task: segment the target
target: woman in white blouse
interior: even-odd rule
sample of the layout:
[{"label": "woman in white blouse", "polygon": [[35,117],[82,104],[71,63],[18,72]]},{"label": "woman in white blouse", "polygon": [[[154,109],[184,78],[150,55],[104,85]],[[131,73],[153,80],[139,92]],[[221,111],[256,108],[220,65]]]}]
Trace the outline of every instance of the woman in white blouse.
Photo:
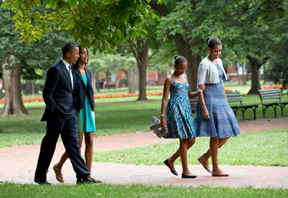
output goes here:
[{"label": "woman in white blouse", "polygon": [[[219,38],[214,37],[205,39],[208,47],[209,55],[201,61],[198,68],[197,85],[205,83],[205,92],[198,88],[199,96],[195,121],[196,125],[196,137],[210,137],[210,148],[203,155],[198,158],[198,160],[206,170],[212,174],[212,176],[229,176],[229,174],[222,171],[218,165],[218,149],[226,143],[229,138],[240,134],[240,132],[236,118],[226,99],[223,83],[223,79],[227,79],[225,71],[223,67],[221,59],[219,57],[222,51],[222,44]],[[212,159],[212,170],[210,170],[209,163],[210,156]]]}]

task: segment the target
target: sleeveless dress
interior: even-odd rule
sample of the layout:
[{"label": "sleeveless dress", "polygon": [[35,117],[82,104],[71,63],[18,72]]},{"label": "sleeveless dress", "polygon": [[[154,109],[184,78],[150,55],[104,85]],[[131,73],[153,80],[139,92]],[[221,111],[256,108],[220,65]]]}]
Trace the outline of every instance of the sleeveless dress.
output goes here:
[{"label": "sleeveless dress", "polygon": [[[85,98],[85,104],[83,108],[79,111],[77,111],[78,125],[78,132],[93,132],[96,130],[95,117],[94,110],[93,112],[88,98],[86,93]],[[83,80],[85,84],[86,90],[87,88],[87,79],[86,75],[82,75]]]},{"label": "sleeveless dress", "polygon": [[211,137],[226,138],[235,136],[241,134],[238,125],[237,120],[233,112],[228,103],[225,95],[224,88],[222,82],[223,76],[223,72],[218,63],[216,66],[218,71],[219,77],[219,83],[209,84],[205,84],[205,91],[203,92],[205,104],[209,113],[210,119],[206,120],[202,119],[202,109],[200,99],[197,103],[197,108],[195,120],[196,128],[196,137]]},{"label": "sleeveless dress", "polygon": [[191,109],[190,102],[188,96],[188,91],[189,85],[187,81],[183,84],[179,83],[175,83],[173,76],[171,74],[171,78],[173,83],[171,87],[170,88],[170,96],[166,109],[167,124],[168,132],[164,137],[165,138],[177,139],[175,138],[183,139],[194,139],[195,137],[195,128]]}]

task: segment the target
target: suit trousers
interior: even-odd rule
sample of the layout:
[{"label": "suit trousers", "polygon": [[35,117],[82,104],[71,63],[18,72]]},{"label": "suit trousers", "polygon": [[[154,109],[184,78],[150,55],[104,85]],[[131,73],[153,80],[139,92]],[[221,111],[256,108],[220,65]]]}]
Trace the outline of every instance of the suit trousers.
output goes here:
[{"label": "suit trousers", "polygon": [[56,115],[55,118],[51,118],[47,120],[46,133],[42,141],[36,169],[35,176],[36,177],[41,179],[46,180],[46,175],[54,153],[59,135],[60,133],[65,148],[68,155],[72,164],[73,168],[76,173],[76,178],[80,178],[84,176],[89,176],[90,172],[85,163],[81,155],[78,136],[78,121],[75,113],[71,118],[64,120],[59,119]]}]

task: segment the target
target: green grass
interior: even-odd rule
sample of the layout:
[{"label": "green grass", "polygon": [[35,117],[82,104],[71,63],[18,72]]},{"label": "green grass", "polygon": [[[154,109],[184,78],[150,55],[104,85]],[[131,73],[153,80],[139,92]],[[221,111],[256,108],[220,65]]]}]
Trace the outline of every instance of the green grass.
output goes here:
[{"label": "green grass", "polygon": [[[103,99],[95,100],[96,104],[95,112],[96,128],[95,136],[101,136],[115,134],[128,133],[140,131],[148,131],[152,115],[156,116],[160,115],[161,101],[161,96],[149,96],[147,101],[136,101],[136,97]],[[0,147],[40,143],[45,133],[46,122],[40,122],[45,106],[43,102],[35,102],[31,103],[23,103],[29,112],[29,116],[17,117],[18,116],[0,117],[0,128],[6,132],[4,133],[0,133]],[[243,95],[244,104],[245,104],[261,104],[258,95]],[[245,114],[245,119],[252,119],[253,115],[252,110],[247,110]],[[259,105],[257,112],[257,118],[262,118],[262,107]],[[270,108],[266,114],[266,117],[274,117],[274,113],[272,108]],[[288,115],[288,104],[284,110],[284,115]],[[243,119],[240,113],[238,110],[237,119]],[[282,101],[288,101],[288,97],[284,96]],[[280,111],[277,107],[277,115],[280,115]]]},{"label": "green grass", "polygon": [[[287,147],[288,143],[288,129],[283,129],[281,130],[273,130],[250,133],[244,133],[234,138],[230,138],[226,144],[219,150],[219,163],[227,165],[250,165],[273,166],[288,166],[288,151]],[[175,140],[175,142],[156,144],[147,146],[121,150],[117,151],[99,152],[94,152],[93,161],[131,164],[142,165],[163,165],[163,160],[171,156],[179,147],[179,142]],[[207,150],[209,146],[209,138],[197,138],[196,142],[188,152],[188,164],[199,164],[197,158]],[[180,158],[175,163],[180,165]]]},{"label": "green grass", "polygon": [[45,186],[22,184],[5,183],[0,184],[0,194],[2,198],[19,197],[27,198],[25,197],[52,197],[50,198],[58,197],[68,198],[77,197],[86,197],[88,198],[95,197],[145,197],[149,198],[156,197],[158,198],[163,197],[179,198],[190,197],[195,197],[232,198],[240,198],[244,197],[263,198],[261,197],[270,198],[283,198],[288,196],[288,189],[273,189],[269,188],[263,189],[255,189],[250,187],[240,188],[217,187],[213,188],[206,186],[202,186],[195,188],[191,187],[151,185],[136,184],[126,185],[113,185],[109,184],[91,185],[59,185]]},{"label": "green grass", "polygon": [[[159,96],[151,96],[148,101],[136,101],[135,98],[132,102],[130,97],[125,101],[107,103],[108,98],[104,103],[100,103],[96,100],[95,118],[96,120],[96,129],[95,136],[101,136],[115,134],[136,132],[137,131],[149,131],[148,127],[151,121],[151,116],[160,114],[161,101]],[[36,144],[40,143],[46,131],[45,132],[46,122],[40,122],[45,106],[43,102],[34,103],[25,103],[26,108],[27,108],[30,115],[21,117],[17,116],[1,117],[0,122],[1,129],[3,129],[6,133],[0,133],[0,147],[6,147],[18,145]]]}]

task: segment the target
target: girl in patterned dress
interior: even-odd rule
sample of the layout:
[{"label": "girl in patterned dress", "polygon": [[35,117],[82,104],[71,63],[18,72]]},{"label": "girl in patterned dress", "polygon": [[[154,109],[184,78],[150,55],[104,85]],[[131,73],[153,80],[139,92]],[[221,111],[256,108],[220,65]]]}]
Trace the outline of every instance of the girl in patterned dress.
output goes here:
[{"label": "girl in patterned dress", "polygon": [[[187,159],[187,151],[195,142],[195,129],[189,98],[197,97],[197,92],[191,93],[189,89],[189,85],[186,78],[183,74],[184,74],[187,68],[187,60],[182,56],[174,56],[175,61],[174,66],[175,70],[174,73],[167,77],[164,84],[163,96],[162,100],[161,113],[161,128],[164,130],[167,123],[168,132],[163,138],[170,138],[179,139],[180,143],[179,149],[169,158],[164,161],[164,163],[170,170],[173,174],[177,176],[178,174],[174,167],[174,163],[176,159],[180,156],[182,165],[182,178],[194,178],[198,176],[191,173],[188,168]],[[167,122],[166,121],[165,110],[166,108]],[[170,91],[170,98],[168,102],[168,97]]]},{"label": "girl in patterned dress", "polygon": [[[207,152],[198,158],[198,160],[206,170],[212,174],[212,176],[229,176],[229,174],[222,171],[218,165],[218,149],[224,145],[230,137],[233,137],[241,133],[240,132],[236,118],[227,101],[225,93],[222,79],[226,79],[226,75],[221,60],[219,56],[222,50],[222,43],[218,38],[214,37],[210,38],[206,38],[206,42],[208,47],[209,55],[200,62],[198,69],[197,84],[201,84],[205,83],[205,91],[198,89],[199,97],[195,119],[196,129],[196,137],[210,137],[210,147]],[[212,157],[212,172],[209,167],[209,158]]]}]

